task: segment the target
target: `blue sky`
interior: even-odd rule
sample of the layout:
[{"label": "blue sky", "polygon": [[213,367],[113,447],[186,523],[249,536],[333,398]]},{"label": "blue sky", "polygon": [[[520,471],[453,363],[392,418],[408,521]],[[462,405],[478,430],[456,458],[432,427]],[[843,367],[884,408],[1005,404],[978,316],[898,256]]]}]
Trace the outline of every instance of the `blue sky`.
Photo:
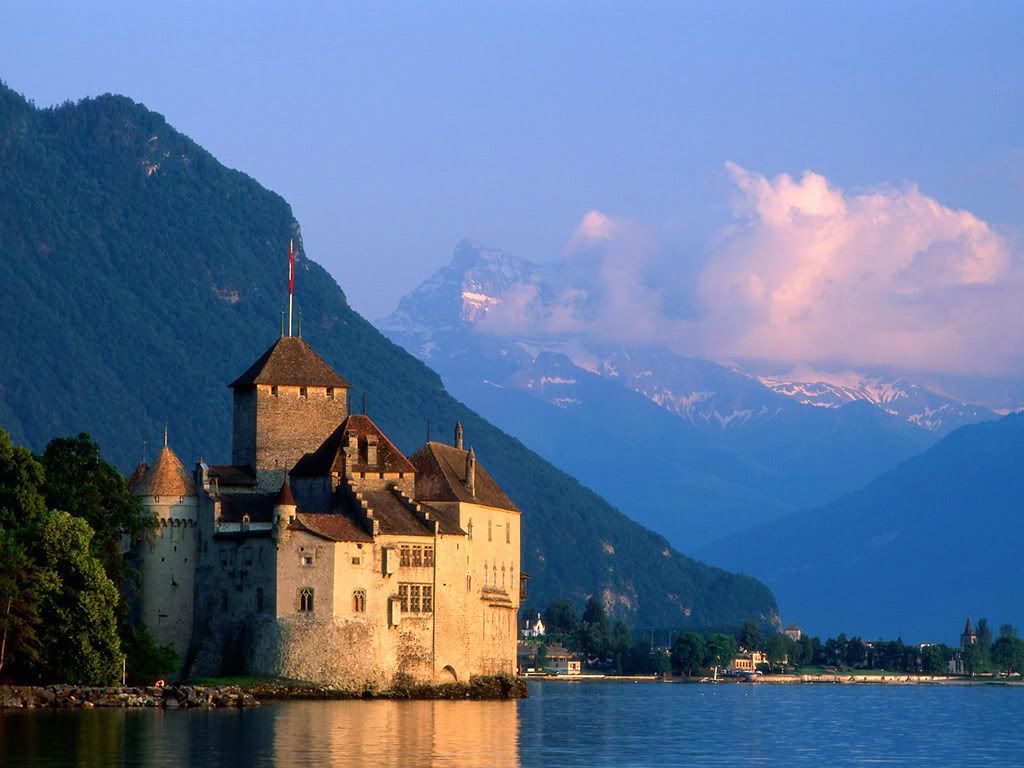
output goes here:
[{"label": "blue sky", "polygon": [[916,183],[923,194],[949,208],[968,210],[1013,243],[1024,209],[1024,3],[584,3],[209,4],[112,4],[6,3],[0,33],[0,78],[41,105],[108,92],[122,93],[155,109],[229,165],[244,170],[291,201],[303,229],[307,252],[335,273],[356,309],[374,319],[389,312],[400,296],[448,260],[454,244],[465,235],[534,260],[558,260],[582,217],[591,210],[630,221],[654,235],[660,251],[685,270],[707,258],[708,246],[735,215],[736,180],[725,162],[769,178],[812,170],[846,193]]}]

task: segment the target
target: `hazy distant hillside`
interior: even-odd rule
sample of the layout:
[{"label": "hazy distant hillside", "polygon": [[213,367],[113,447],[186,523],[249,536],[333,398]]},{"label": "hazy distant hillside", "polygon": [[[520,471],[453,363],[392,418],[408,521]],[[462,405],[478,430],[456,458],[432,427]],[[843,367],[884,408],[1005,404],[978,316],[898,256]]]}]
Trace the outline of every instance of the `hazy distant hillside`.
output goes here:
[{"label": "hazy distant hillside", "polygon": [[868,637],[902,635],[906,641],[955,640],[965,616],[987,616],[992,624],[1009,623],[1024,627],[1024,582],[1021,578],[1022,545],[1018,535],[1024,501],[1024,415],[1012,415],[995,422],[961,427],[921,455],[907,461],[860,490],[826,506],[792,515],[778,522],[707,547],[701,553],[719,563],[745,570],[764,580],[775,591],[785,618],[816,632],[856,632]]},{"label": "hazy distant hillside", "polygon": [[[437,375],[386,339],[348,307],[342,290],[320,266],[305,257],[296,223],[286,202],[243,174],[223,167],[207,152],[169,126],[163,118],[126,98],[107,96],[41,111],[0,85],[0,309],[5,331],[0,337],[0,421],[16,440],[40,449],[50,437],[84,430],[95,435],[111,459],[125,469],[138,461],[144,439],[155,444],[167,419],[172,444],[186,462],[228,460],[231,410],[227,385],[276,338],[284,299],[287,239],[298,237],[297,298],[305,337],[354,385],[353,396],[367,395],[368,411],[407,452],[423,442],[427,417],[438,436],[460,419],[481,460],[524,510],[524,568],[532,574],[531,603],[566,594],[580,602],[590,591],[600,592],[618,613],[646,626],[719,625],[775,614],[774,600],[763,584],[697,563],[672,550],[661,536],[644,529],[446,394]],[[350,290],[359,290],[359,275],[351,276]]]},{"label": "hazy distant hillside", "polygon": [[559,467],[573,474],[640,522],[665,534],[677,546],[689,552],[720,537],[847,493],[932,444],[944,432],[965,422],[996,418],[993,412],[944,398],[900,379],[876,379],[827,393],[786,380],[763,379],[710,361],[681,356],[663,347],[613,345],[580,336],[536,339],[488,322],[488,315],[526,285],[542,304],[550,300],[551,269],[464,240],[456,249],[451,262],[402,299],[395,313],[378,324],[390,338],[438,370],[450,392]]}]

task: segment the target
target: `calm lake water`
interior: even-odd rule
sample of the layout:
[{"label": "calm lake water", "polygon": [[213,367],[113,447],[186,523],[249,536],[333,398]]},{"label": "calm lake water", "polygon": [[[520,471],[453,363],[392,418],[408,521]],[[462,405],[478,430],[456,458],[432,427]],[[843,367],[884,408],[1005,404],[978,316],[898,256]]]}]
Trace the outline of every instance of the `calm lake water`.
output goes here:
[{"label": "calm lake water", "polygon": [[353,766],[588,766],[829,766],[993,766],[1024,765],[1024,688],[949,687],[682,685],[613,683],[551,683],[530,685],[531,698],[520,702],[288,702],[268,704],[249,710],[136,710],[0,711],[0,766],[206,766],[336,765]]}]

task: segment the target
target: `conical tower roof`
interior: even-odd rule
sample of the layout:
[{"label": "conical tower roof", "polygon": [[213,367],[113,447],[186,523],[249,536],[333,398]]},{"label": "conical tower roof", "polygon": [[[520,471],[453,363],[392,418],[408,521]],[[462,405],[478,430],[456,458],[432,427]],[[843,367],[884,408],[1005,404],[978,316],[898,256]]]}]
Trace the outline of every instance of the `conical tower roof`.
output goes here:
[{"label": "conical tower roof", "polygon": [[135,494],[139,496],[196,496],[196,490],[192,479],[179,459],[169,447],[165,446],[134,488]]}]

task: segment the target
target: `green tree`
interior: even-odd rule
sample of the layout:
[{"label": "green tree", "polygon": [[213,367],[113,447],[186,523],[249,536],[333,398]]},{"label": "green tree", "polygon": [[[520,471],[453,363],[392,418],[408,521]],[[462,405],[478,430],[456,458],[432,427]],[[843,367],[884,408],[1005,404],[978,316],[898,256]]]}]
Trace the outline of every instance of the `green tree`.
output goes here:
[{"label": "green tree", "polygon": [[543,613],[543,619],[548,634],[555,634],[570,635],[575,632],[578,622],[575,610],[571,602],[565,599],[559,599],[550,603]]},{"label": "green tree", "polygon": [[89,550],[93,532],[86,522],[63,511],[50,512],[40,527],[36,554],[41,566],[51,577],[41,602],[40,611],[45,632],[41,638],[42,677],[52,682],[95,683],[109,684],[118,679],[121,666],[121,648],[115,612],[119,592],[106,574],[100,562]]},{"label": "green tree", "polygon": [[138,499],[128,488],[126,480],[117,469],[103,460],[97,443],[84,433],[76,437],[58,438],[50,441],[40,459],[45,472],[43,488],[46,504],[51,509],[61,509],[86,521],[95,533],[90,546],[102,562],[108,576],[116,584],[124,583],[124,559],[122,555],[123,539],[136,540],[144,530],[148,522],[142,513],[142,507]]},{"label": "green tree", "polygon": [[774,633],[768,637],[764,645],[764,649],[767,654],[769,662],[773,664],[782,664],[788,657],[792,662],[791,653],[791,648],[792,642],[785,634],[779,633]]},{"label": "green tree", "polygon": [[546,668],[548,660],[547,657],[547,644],[542,642],[537,647],[535,653],[535,666],[538,670],[542,670]]},{"label": "green tree", "polygon": [[681,674],[689,677],[697,673],[707,656],[707,648],[703,637],[695,632],[686,632],[678,637],[674,642],[671,653],[671,662],[672,668]]},{"label": "green tree", "polygon": [[943,644],[927,645],[921,651],[921,668],[923,672],[930,674],[941,674],[946,672],[948,668],[948,662],[952,655],[952,650],[947,646]]},{"label": "green tree", "polygon": [[740,646],[749,651],[761,651],[765,650],[765,637],[756,621],[749,619],[745,621],[738,637],[738,641]]},{"label": "green tree", "polygon": [[0,592],[0,678],[8,670],[23,671],[38,663],[40,650],[41,617],[37,608],[44,584],[42,574],[28,555],[14,532],[0,528]]},{"label": "green tree", "polygon": [[587,656],[602,659],[606,658],[611,648],[611,634],[608,619],[603,606],[593,597],[589,597],[582,618],[577,626],[575,634],[577,647],[579,651]]},{"label": "green tree", "polygon": [[155,681],[171,674],[177,669],[180,661],[179,656],[170,644],[160,646],[146,627],[141,624],[127,627],[124,645],[124,653],[126,660],[126,671],[129,684],[138,685],[150,685]]},{"label": "green tree", "polygon": [[707,639],[705,662],[705,666],[728,666],[736,656],[737,648],[735,639],[731,635],[717,634],[713,634]]},{"label": "green tree", "polygon": [[1024,672],[1024,641],[1018,635],[1011,625],[1002,625],[1000,635],[993,645],[991,651],[991,659],[997,669],[1008,674],[1018,674]]}]

